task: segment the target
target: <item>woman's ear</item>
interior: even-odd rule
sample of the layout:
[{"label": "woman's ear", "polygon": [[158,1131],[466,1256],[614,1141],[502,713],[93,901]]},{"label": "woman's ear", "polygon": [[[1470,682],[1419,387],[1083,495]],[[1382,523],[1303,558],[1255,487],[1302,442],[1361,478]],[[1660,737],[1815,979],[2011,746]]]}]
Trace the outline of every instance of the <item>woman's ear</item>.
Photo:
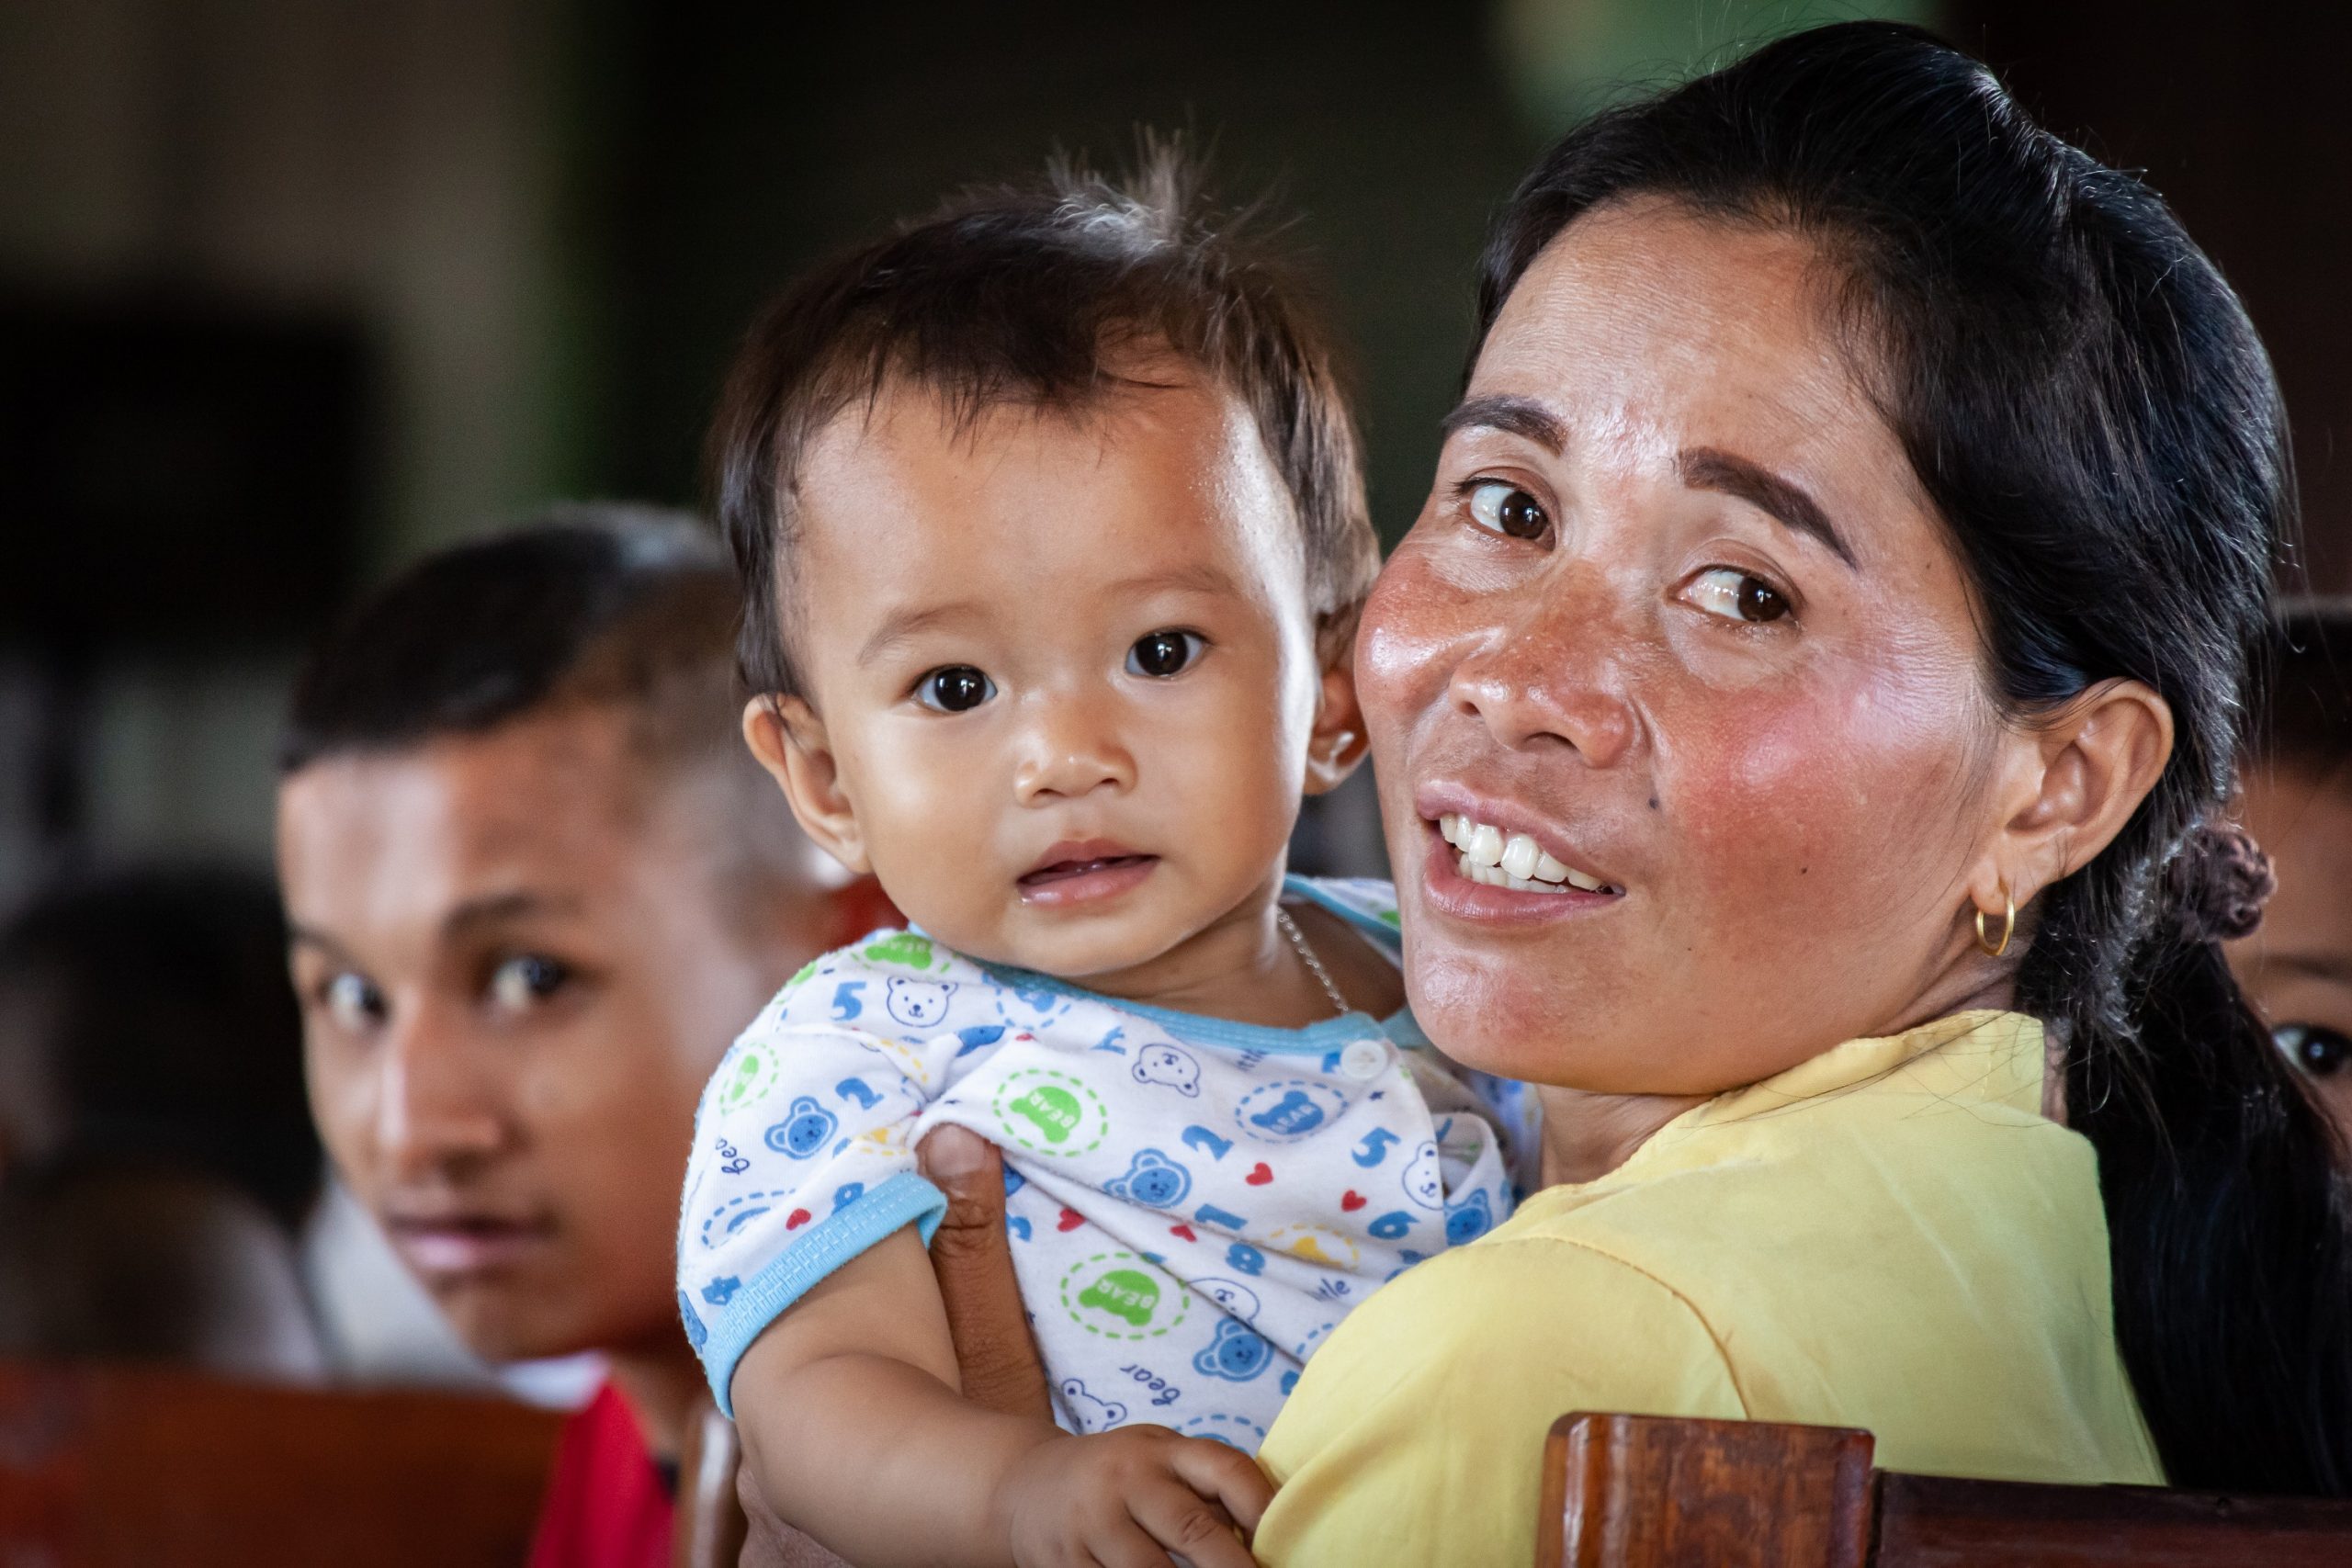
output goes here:
[{"label": "woman's ear", "polygon": [[1314,727],[1310,734],[1304,792],[1311,796],[1333,790],[1351,773],[1366,753],[1368,741],[1353,678],[1353,638],[1351,633],[1342,639],[1318,638],[1322,667]]},{"label": "woman's ear", "polygon": [[744,737],[752,754],[778,784],[797,821],[810,840],[853,873],[865,874],[871,872],[853,802],[842,786],[835,756],[830,749],[822,722],[805,700],[796,696],[759,695],[748,702],[741,719]]},{"label": "woman's ear", "polygon": [[2022,908],[2038,892],[2078,870],[2105,850],[2152,791],[2169,760],[2176,732],[2169,705],[2151,688],[2138,681],[2118,680],[2098,684],[2016,736],[2006,821],[1969,887],[1978,908],[1997,916],[2006,896]]}]

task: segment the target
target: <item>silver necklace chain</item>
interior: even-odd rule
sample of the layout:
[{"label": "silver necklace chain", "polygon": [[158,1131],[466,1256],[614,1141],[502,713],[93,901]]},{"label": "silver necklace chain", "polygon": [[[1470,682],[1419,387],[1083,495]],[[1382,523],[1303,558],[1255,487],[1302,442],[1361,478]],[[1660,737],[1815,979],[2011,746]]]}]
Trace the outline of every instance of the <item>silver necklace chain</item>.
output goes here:
[{"label": "silver necklace chain", "polygon": [[1321,987],[1338,1014],[1344,1017],[1353,1010],[1304,934],[1289,913],[1278,904],[1274,911],[1277,922],[1303,962]]}]

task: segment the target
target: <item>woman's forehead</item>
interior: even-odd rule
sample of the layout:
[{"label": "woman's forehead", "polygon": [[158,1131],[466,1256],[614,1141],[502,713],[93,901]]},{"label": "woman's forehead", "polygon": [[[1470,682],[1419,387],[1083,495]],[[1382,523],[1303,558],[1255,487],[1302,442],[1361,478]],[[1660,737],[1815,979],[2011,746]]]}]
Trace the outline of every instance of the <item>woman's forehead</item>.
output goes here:
[{"label": "woman's forehead", "polygon": [[1481,351],[1472,387],[1532,378],[1572,404],[1611,391],[1641,390],[1648,401],[1792,423],[1815,421],[1826,413],[1883,425],[1866,390],[1856,378],[1833,310],[1835,278],[1817,244],[1797,234],[1756,223],[1704,218],[1677,205],[1654,200],[1600,209],[1566,227],[1530,265],[1508,298]]},{"label": "woman's forehead", "polygon": [[1531,264],[1504,304],[1482,348],[1468,395],[1527,398],[1555,418],[1568,453],[1674,470],[1692,449],[1724,450],[1794,475],[1844,510],[1881,515],[1894,500],[1905,513],[1932,514],[1899,439],[1856,368],[1838,301],[1838,276],[1815,241],[1758,221],[1711,218],[1653,197],[1599,209],[1570,224]]}]

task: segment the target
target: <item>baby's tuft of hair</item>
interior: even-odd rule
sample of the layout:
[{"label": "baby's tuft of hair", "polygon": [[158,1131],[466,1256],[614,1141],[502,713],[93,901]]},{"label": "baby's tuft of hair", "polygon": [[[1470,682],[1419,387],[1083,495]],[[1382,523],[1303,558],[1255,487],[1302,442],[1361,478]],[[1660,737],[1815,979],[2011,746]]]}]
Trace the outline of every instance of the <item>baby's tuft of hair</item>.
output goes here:
[{"label": "baby's tuft of hair", "polygon": [[1218,210],[1204,194],[1199,168],[1173,140],[1146,139],[1133,171],[1112,179],[1072,159],[1056,159],[1035,181],[969,190],[922,221],[816,268],[768,306],[747,335],[729,375],[711,434],[709,467],[715,508],[736,565],[743,600],[737,656],[752,692],[808,697],[788,638],[802,457],[829,421],[861,400],[870,409],[893,383],[919,387],[940,396],[961,428],[1001,406],[1077,414],[1116,390],[1147,385],[1122,371],[1139,356],[1164,351],[1197,367],[1247,406],[1290,497],[1305,547],[1307,604],[1328,638],[1347,636],[1378,567],[1378,547],[1365,504],[1358,438],[1328,339],[1289,272],[1253,239],[1250,216]]}]

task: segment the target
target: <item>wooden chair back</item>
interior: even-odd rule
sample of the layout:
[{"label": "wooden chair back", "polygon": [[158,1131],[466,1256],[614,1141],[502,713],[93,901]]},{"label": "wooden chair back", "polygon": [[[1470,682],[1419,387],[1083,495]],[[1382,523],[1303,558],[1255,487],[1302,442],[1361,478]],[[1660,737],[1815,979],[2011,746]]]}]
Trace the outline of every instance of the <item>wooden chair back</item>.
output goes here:
[{"label": "wooden chair back", "polygon": [[363,1568],[424,1563],[513,1568],[526,1559],[561,1418],[496,1399],[414,1392],[332,1392],[243,1384],[184,1371],[126,1366],[49,1366],[0,1363],[0,1563],[27,1568],[111,1568],[166,1562],[186,1568],[304,1562]]},{"label": "wooden chair back", "polygon": [[1851,1428],[1577,1413],[1555,1423],[1545,1449],[1538,1568],[2314,1568],[2352,1564],[2352,1502],[2186,1493],[2143,1487],[2053,1485],[1930,1477],[1874,1470],[1871,1434]]}]

